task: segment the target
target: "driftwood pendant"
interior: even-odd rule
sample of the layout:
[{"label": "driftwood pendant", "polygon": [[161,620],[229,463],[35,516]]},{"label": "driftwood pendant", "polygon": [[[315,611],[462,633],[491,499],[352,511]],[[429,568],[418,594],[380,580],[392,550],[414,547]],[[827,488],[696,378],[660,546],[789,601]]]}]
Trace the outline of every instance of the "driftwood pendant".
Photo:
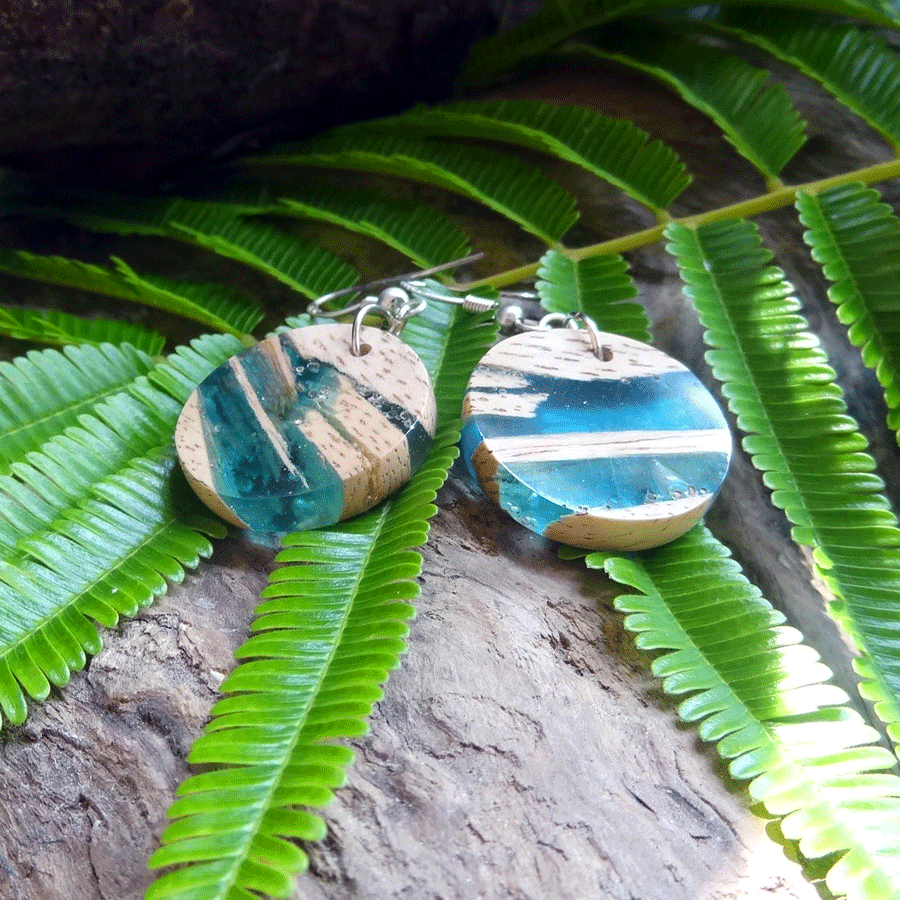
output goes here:
[{"label": "driftwood pendant", "polygon": [[469,382],[464,403],[463,456],[485,492],[524,527],[554,540],[584,549],[635,550],[659,546],[682,535],[701,519],[723,482],[730,461],[732,439],[724,416],[711,394],[686,367],[651,346],[613,334],[595,333],[609,360],[594,354],[588,331],[561,328],[517,334],[496,345],[482,359]]},{"label": "driftwood pendant", "polygon": [[268,338],[227,361],[207,377],[189,397],[176,425],[175,444],[182,470],[196,493],[210,509],[234,525],[262,532],[284,532],[326,526],[369,509],[401,487],[424,462],[437,426],[435,400],[428,374],[416,354],[395,336],[376,328],[362,327],[361,338],[371,349],[358,357],[350,352],[351,325],[327,324],[297,328]]}]

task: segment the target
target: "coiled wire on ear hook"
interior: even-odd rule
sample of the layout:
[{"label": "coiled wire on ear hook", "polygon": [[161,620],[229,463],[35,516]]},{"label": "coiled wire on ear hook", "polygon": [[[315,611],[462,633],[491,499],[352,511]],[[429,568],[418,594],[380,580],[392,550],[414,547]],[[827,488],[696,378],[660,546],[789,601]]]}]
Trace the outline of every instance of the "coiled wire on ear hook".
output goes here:
[{"label": "coiled wire on ear hook", "polygon": [[[497,299],[470,293],[456,294],[450,289],[444,292],[434,289],[439,283],[423,280],[428,276],[480,259],[484,254],[476,253],[453,261],[408,274],[381,279],[338,290],[318,297],[309,304],[307,311],[311,316],[329,318],[354,314],[351,338],[351,353],[355,356],[365,355],[371,348],[361,340],[361,330],[365,316],[376,313],[388,322],[388,331],[397,336],[408,320],[424,312],[429,300],[456,305],[473,314],[493,312],[501,326],[512,331],[533,331],[556,327],[578,328],[580,323],[587,332],[594,355],[606,363],[613,359],[610,345],[601,345],[595,323],[583,312],[549,313],[540,318],[528,318],[516,301],[537,301],[539,295],[534,291],[502,291]],[[324,304],[343,296],[363,293],[377,287],[384,287],[377,296],[367,296],[339,310],[324,310]]]}]

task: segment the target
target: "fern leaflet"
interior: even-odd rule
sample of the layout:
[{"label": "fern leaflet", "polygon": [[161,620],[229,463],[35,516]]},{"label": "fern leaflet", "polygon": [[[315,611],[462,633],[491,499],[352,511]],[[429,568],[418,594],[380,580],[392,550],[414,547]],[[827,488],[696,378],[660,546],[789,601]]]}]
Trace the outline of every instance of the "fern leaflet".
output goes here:
[{"label": "fern leaflet", "polygon": [[574,198],[555,182],[532,165],[481,147],[455,145],[405,137],[400,134],[382,134],[366,126],[336,130],[302,144],[285,147],[270,154],[251,158],[250,165],[304,165],[372,172],[419,180],[461,194],[485,205],[513,221],[548,244],[558,242],[577,219]]},{"label": "fern leaflet", "polygon": [[24,460],[27,453],[38,449],[50,437],[76,422],[79,416],[105,397],[121,390],[137,377],[150,371],[154,362],[145,354],[127,345],[120,348],[105,346],[66,347],[64,351],[32,351],[12,362],[0,361],[0,475],[5,474],[13,463]]},{"label": "fern leaflet", "polygon": [[434,497],[456,455],[461,399],[467,376],[493,337],[494,329],[456,322],[457,311],[436,306],[409,324],[404,336],[419,353],[433,377],[442,429],[426,464],[401,493],[365,515],[330,529],[289,535],[253,625],[254,634],[236,654],[243,661],[221,687],[225,697],[213,709],[213,719],[190,753],[189,761],[222,767],[187,780],[169,814],[176,819],[163,836],[164,844],[150,862],[155,867],[182,865],[158,879],[147,894],[149,900],[203,896],[209,900],[246,896],[252,889],[285,898],[293,887],[290,876],[306,866],[306,856],[285,838],[320,838],[323,828],[315,816],[293,810],[298,805],[319,806],[330,800],[332,789],[341,784],[349,752],[325,742],[362,733],[373,704],[381,695],[379,688],[405,648],[406,621],[414,612],[408,601],[417,596],[421,557],[411,549],[425,541]]},{"label": "fern leaflet", "polygon": [[900,58],[875,35],[846,24],[831,23],[805,13],[789,13],[767,9],[728,10],[714,25],[719,28],[763,49],[818,81],[845,105],[864,119],[884,136],[896,150],[900,149],[900,105],[896,102],[900,91]]},{"label": "fern leaflet", "polygon": [[620,255],[601,256],[575,261],[558,251],[550,250],[542,257],[536,287],[542,304],[548,311],[561,313],[582,312],[590,316],[600,330],[619,334],[646,342],[649,338],[649,321],[642,304],[628,301],[638,293],[624,260]]},{"label": "fern leaflet", "polygon": [[[744,577],[726,549],[700,525],[674,543],[632,559],[597,553],[587,558],[588,566],[605,568],[612,578],[641,592],[618,596],[614,605],[627,615],[625,626],[638,634],[636,641],[643,649],[663,651],[651,666],[669,694],[687,696],[678,707],[680,718],[695,724],[702,739],[713,742],[735,778],[750,779],[750,797],[764,804],[770,814],[784,817],[780,826],[787,837],[798,840],[801,852],[810,859],[841,853],[825,878],[832,892],[864,900],[885,900],[900,893],[900,849],[897,826],[900,779],[890,773],[894,758],[877,745],[878,735],[855,711],[839,705],[847,698],[841,690],[824,683],[831,674],[801,637]],[[709,623],[728,623],[726,629]]]},{"label": "fern leaflet", "polygon": [[826,191],[816,197],[799,192],[797,204],[801,220],[808,230],[804,236],[816,261],[822,265],[824,273],[834,283],[827,295],[837,306],[838,319],[849,328],[849,339],[861,349],[864,362],[874,369],[882,385],[889,410],[888,423],[893,430],[900,430],[900,297],[896,291],[900,279],[900,222],[889,207],[881,202],[877,192],[860,184],[853,184]]},{"label": "fern leaflet", "polygon": [[156,332],[131,323],[100,318],[84,318],[53,310],[41,311],[3,306],[0,310],[0,334],[20,340],[25,340],[50,345],[64,346],[70,344],[129,344],[151,355],[159,354],[165,343],[165,338]]},{"label": "fern leaflet", "polygon": [[[565,4],[547,3],[534,15],[512,28],[481,40],[472,50],[469,61],[460,79],[460,86],[478,85],[558,46],[574,35],[611,21],[637,15],[642,12],[681,6],[678,0],[582,0],[573,0]],[[864,19],[878,25],[895,27],[900,19],[900,8],[891,0],[819,0],[815,8],[822,12]],[[802,0],[783,0],[782,7],[809,8]],[[779,16],[784,13],[780,9],[774,15]]]},{"label": "fern leaflet", "polygon": [[[316,297],[328,291],[351,285],[358,278],[355,270],[341,258],[314,243],[298,239],[273,226],[244,219],[237,214],[240,204],[224,202],[218,203],[177,198],[161,201],[142,201],[124,197],[117,200],[83,200],[68,207],[52,211],[67,220],[96,231],[126,234],[158,235],[191,243],[252,267],[279,280],[308,297]],[[160,279],[148,279],[152,284]]]},{"label": "fern leaflet", "polygon": [[[221,524],[177,508],[185,503],[173,485],[172,429],[185,396],[171,396],[152,384],[152,370],[92,407],[92,415],[81,415],[78,423],[51,437],[24,462],[12,462],[10,474],[0,478],[0,683],[0,711],[13,722],[22,722],[27,713],[25,693],[37,700],[45,698],[51,684],[66,684],[72,670],[84,666],[85,654],[99,650],[100,638],[90,619],[110,627],[166,589],[166,580],[175,581],[212,550],[204,534],[224,534]],[[235,339],[225,336],[197,341],[175,370],[193,369],[193,384],[241,346]],[[44,367],[60,374],[66,367],[53,357],[44,361]],[[85,356],[95,348],[76,348]],[[57,428],[66,420],[57,416]]]},{"label": "fern leaflet", "polygon": [[379,241],[405,255],[424,269],[464,257],[469,253],[468,237],[436,208],[424,204],[383,197],[371,191],[355,190],[334,184],[317,184],[301,188],[292,188],[290,192],[281,196],[273,212],[330,223]]},{"label": "fern leaflet", "polygon": [[626,120],[612,119],[583,107],[563,106],[535,101],[505,101],[456,103],[436,108],[418,107],[398,117],[367,123],[367,127],[451,138],[487,139],[525,146],[554,156],[577,165],[615,185],[659,215],[689,185],[690,177],[674,151],[660,141],[651,141],[646,133]]},{"label": "fern leaflet", "polygon": [[712,118],[721,129],[726,139],[774,185],[780,183],[777,176],[805,141],[805,124],[782,85],[768,85],[768,73],[754,68],[739,58],[682,37],[635,26],[626,30],[617,30],[606,37],[601,47],[577,45],[571,51],[617,62],[646,73],[668,85],[686,101]]},{"label": "fern leaflet", "polygon": [[23,251],[0,248],[0,270],[11,274],[145,304],[195,320],[215,329],[239,335],[261,321],[262,313],[258,306],[235,292],[217,285],[180,282],[162,278],[140,276],[122,261],[115,258],[113,270],[62,257],[41,256]]},{"label": "fern leaflet", "polygon": [[[900,632],[900,528],[887,500],[880,492],[883,486],[856,422],[849,416],[834,372],[799,312],[800,306],[783,274],[770,264],[771,254],[763,248],[753,224],[727,220],[694,230],[675,224],[668,225],[669,249],[677,259],[686,292],[693,300],[712,348],[706,355],[746,436],[742,443],[772,492],[772,500],[791,520],[794,541],[813,548],[813,556],[825,581],[842,602],[831,607],[869,657],[879,690],[896,699],[900,696],[900,661],[895,650]],[[891,721],[888,729],[895,741],[900,739],[900,722]],[[897,706],[885,705],[880,712],[889,713]]]}]

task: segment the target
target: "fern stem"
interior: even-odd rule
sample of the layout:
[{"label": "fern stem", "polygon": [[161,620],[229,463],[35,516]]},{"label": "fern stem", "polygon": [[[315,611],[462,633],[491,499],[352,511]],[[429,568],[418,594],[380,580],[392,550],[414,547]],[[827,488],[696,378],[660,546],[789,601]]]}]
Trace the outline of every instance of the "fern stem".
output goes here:
[{"label": "fern stem", "polygon": [[[900,176],[900,157],[846,173],[795,185],[784,185],[759,196],[697,214],[669,220],[693,229],[710,223],[727,219],[748,218],[791,205],[795,202],[798,190],[814,196],[828,189],[853,182],[876,183]],[[666,222],[658,225],[619,237],[578,248],[556,248],[574,262],[598,256],[625,252],[662,241]],[[469,291],[484,287],[500,288],[534,278],[540,265],[540,260],[480,280],[454,285],[456,290]]]}]

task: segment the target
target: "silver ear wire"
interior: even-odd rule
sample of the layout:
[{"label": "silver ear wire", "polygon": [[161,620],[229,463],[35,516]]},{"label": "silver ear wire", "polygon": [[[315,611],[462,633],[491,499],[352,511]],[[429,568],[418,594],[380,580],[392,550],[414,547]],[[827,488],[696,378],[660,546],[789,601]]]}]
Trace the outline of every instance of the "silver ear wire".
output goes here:
[{"label": "silver ear wire", "polygon": [[334,300],[348,295],[363,294],[374,289],[390,286],[402,286],[406,283],[414,283],[414,279],[419,279],[479,260],[485,254],[479,252],[429,268],[402,275],[389,277],[360,284],[328,293],[311,301],[307,308],[308,315],[323,318],[332,318],[357,312],[364,304],[375,302],[373,297],[367,297],[346,307],[336,310],[325,310],[322,306]]}]

